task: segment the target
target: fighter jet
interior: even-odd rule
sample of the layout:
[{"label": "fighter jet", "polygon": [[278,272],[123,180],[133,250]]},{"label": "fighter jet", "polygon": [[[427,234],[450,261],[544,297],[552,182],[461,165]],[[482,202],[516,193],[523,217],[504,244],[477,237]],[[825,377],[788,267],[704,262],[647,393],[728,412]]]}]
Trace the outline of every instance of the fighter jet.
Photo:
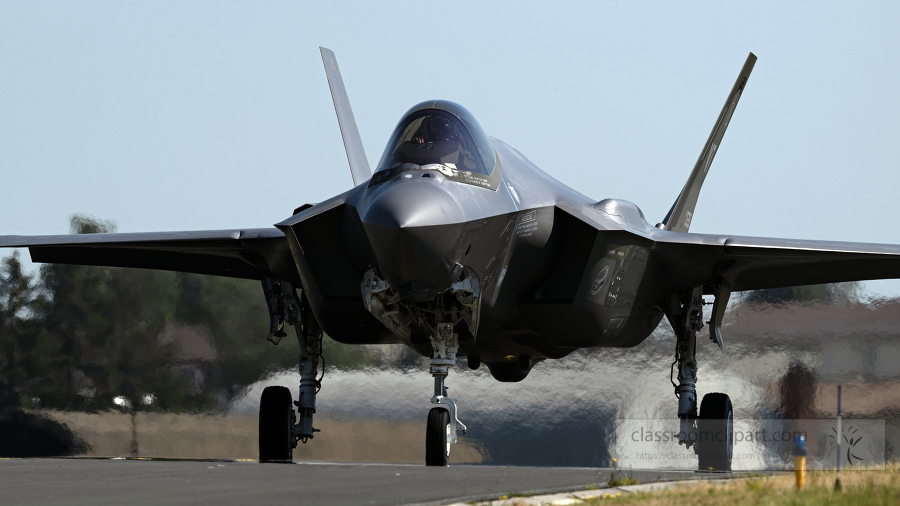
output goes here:
[{"label": "fighter jet", "polygon": [[[300,342],[298,398],[286,386],[267,387],[262,394],[259,417],[259,456],[262,461],[290,460],[298,442],[313,440],[316,393],[321,385],[323,334],[345,344],[403,343],[429,359],[434,388],[426,431],[426,465],[448,466],[451,445],[465,431],[456,399],[448,397],[445,381],[451,369],[465,363],[472,370],[484,365],[498,382],[521,382],[540,361],[562,358],[580,348],[632,347],[643,342],[666,317],[674,332],[677,382],[673,381],[678,408],[679,442],[697,452],[699,469],[730,470],[733,441],[733,407],[725,392],[709,392],[697,403],[697,334],[707,324],[710,340],[724,350],[721,322],[732,292],[801,285],[900,277],[900,246],[745,237],[689,233],[698,196],[757,58],[750,53],[680,194],[662,221],[653,226],[634,203],[616,199],[593,200],[553,179],[511,146],[486,134],[470,111],[452,101],[432,100],[415,105],[403,114],[373,172],[369,166],[334,53],[320,48],[353,180],[353,188],[320,202],[299,206],[291,216],[269,228],[215,231],[0,237],[0,247],[28,247],[35,262],[159,269],[260,280],[270,315],[269,341],[277,344],[292,325]],[[704,316],[704,296],[713,296],[711,315]],[[704,431],[718,436],[698,439]]]}]

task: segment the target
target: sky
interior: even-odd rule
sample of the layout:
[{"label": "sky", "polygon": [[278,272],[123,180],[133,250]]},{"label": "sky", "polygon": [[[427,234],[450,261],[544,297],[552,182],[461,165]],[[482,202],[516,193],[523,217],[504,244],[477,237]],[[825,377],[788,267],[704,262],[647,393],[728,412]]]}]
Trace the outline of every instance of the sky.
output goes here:
[{"label": "sky", "polygon": [[635,202],[653,224],[661,220],[680,191],[749,52],[759,58],[704,185],[692,223],[691,232],[900,244],[897,151],[900,134],[900,29],[900,2],[619,2],[189,2],[52,2],[7,0],[0,9],[0,235],[67,234],[69,215],[82,212],[117,223],[119,232],[253,228],[269,226],[289,216],[294,208],[344,192],[353,185],[318,48],[335,51],[370,164],[376,164],[394,126],[408,107],[427,99],[448,99],[468,107],[489,134],[517,148],[550,175],[594,199],[619,198]]}]

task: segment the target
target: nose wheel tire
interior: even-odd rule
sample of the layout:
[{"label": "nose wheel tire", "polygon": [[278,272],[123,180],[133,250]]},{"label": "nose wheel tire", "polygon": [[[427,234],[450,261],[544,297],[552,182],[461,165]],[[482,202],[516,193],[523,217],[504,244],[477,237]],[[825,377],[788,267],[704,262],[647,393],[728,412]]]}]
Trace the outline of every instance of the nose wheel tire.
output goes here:
[{"label": "nose wheel tire", "polygon": [[711,393],[704,396],[701,404],[698,423],[699,439],[697,444],[698,462],[698,471],[731,471],[734,436],[733,431],[733,408],[729,397],[722,393]]},{"label": "nose wheel tire", "polygon": [[288,388],[279,386],[265,387],[261,397],[259,416],[259,461],[292,461],[293,442],[292,426],[295,417],[292,402],[292,396]]},{"label": "nose wheel tire", "polygon": [[429,411],[426,432],[426,466],[449,466],[450,439],[450,425],[449,414],[446,409],[438,408],[434,408]]}]

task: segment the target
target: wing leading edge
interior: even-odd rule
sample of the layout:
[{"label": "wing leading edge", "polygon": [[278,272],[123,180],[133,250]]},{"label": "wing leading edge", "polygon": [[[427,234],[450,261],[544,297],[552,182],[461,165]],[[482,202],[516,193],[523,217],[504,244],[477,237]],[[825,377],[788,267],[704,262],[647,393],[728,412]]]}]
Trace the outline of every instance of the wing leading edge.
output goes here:
[{"label": "wing leading edge", "polygon": [[28,248],[33,262],[141,268],[178,271],[250,279],[259,279],[273,275],[289,280],[297,277],[288,245],[281,230],[273,228],[259,229],[209,231],[32,236],[0,236],[0,248]]},{"label": "wing leading edge", "polygon": [[900,278],[900,245],[895,245],[765,238],[660,232],[651,234],[655,242],[654,249],[660,260],[660,274],[671,278],[681,286],[672,291],[725,280],[734,291],[739,291],[852,281]]},{"label": "wing leading edge", "polygon": [[653,227],[641,217],[635,216],[610,219],[566,205],[556,204],[559,208],[604,234],[614,243],[636,245],[647,249],[652,260],[646,273],[649,290],[654,291],[653,300],[703,285],[728,284],[732,291],[740,291],[853,281],[883,279],[900,279],[900,245],[717,235],[667,231]]}]

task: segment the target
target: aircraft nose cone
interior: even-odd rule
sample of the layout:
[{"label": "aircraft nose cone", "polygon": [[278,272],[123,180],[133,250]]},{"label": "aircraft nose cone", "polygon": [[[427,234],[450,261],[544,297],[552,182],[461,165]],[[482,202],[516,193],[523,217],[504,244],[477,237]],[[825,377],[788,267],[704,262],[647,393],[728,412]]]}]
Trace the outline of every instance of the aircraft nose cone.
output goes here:
[{"label": "aircraft nose cone", "polygon": [[439,184],[403,182],[384,189],[365,209],[362,218],[364,228],[377,259],[380,273],[393,286],[402,290],[414,283],[434,288],[435,294],[446,290],[455,279],[458,242],[463,228],[464,214],[452,196]]},{"label": "aircraft nose cone", "polygon": [[403,228],[441,225],[465,221],[463,213],[453,197],[440,184],[401,181],[390,185],[372,201],[362,217],[363,223]]}]

